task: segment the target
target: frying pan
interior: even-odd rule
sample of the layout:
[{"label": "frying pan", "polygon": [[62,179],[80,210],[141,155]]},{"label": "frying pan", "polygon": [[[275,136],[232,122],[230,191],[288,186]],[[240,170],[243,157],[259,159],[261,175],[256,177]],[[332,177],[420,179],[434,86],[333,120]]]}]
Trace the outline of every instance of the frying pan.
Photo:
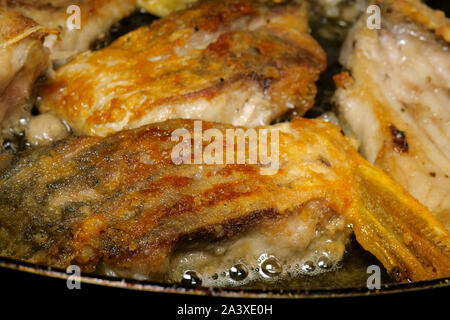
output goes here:
[{"label": "frying pan", "polygon": [[[104,286],[160,293],[183,294],[205,296],[236,297],[245,298],[294,298],[298,299],[317,298],[372,296],[418,291],[441,288],[450,288],[450,278],[439,279],[427,281],[406,283],[396,283],[391,280],[379,262],[372,256],[361,248],[354,238],[345,256],[342,265],[338,270],[313,277],[308,277],[287,281],[282,281],[271,283],[254,283],[245,287],[222,288],[186,287],[179,284],[173,284],[117,278],[91,274],[80,274],[80,282]],[[319,90],[315,108],[308,112],[307,117],[314,117],[330,109],[330,100],[333,90],[331,76],[341,70],[337,60],[342,39],[332,40],[322,38],[318,35],[314,35],[327,52],[329,67],[318,82]],[[143,25],[151,23],[156,17],[140,12],[136,12],[112,28],[108,35],[94,43],[92,49],[97,50],[107,45],[120,36]],[[53,278],[66,279],[70,276],[67,271],[0,257],[0,267]],[[367,267],[373,265],[378,265],[382,271],[380,289],[372,290],[368,288],[367,283],[368,276]],[[445,11],[448,16],[450,4],[447,0],[433,0],[425,2],[431,7]],[[312,27],[314,33],[314,21]]]},{"label": "frying pan", "polygon": [[[345,257],[341,268],[336,271],[313,277],[307,277],[286,282],[264,283],[255,283],[247,287],[224,288],[186,287],[179,284],[173,284],[117,278],[99,275],[82,273],[78,280],[84,283],[109,287],[161,293],[221,297],[246,298],[276,298],[299,299],[324,298],[336,298],[370,296],[377,296],[398,293],[407,293],[432,289],[445,288],[450,288],[450,277],[426,281],[406,283],[394,283],[383,269],[381,276],[381,288],[373,290],[367,287],[366,281],[369,276],[366,271],[369,265],[377,264],[377,260],[359,246],[353,238],[348,252]],[[67,280],[71,275],[64,270],[36,265],[20,261],[0,257],[0,267],[52,278]]]}]

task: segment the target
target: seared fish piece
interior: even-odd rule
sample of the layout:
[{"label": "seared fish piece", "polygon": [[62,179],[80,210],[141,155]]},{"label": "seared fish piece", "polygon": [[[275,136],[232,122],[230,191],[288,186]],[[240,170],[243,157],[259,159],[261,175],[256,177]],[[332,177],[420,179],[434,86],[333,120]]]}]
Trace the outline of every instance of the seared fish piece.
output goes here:
[{"label": "seared fish piece", "polygon": [[35,81],[46,69],[50,63],[48,51],[43,47],[43,39],[48,34],[46,28],[38,25],[32,20],[17,13],[11,13],[0,10],[0,119],[0,143],[5,138],[15,133],[17,127],[19,127],[19,118],[24,117],[28,117],[32,104],[28,101],[31,95],[32,88]]},{"label": "seared fish piece", "polygon": [[372,163],[386,171],[417,199],[429,208],[444,225],[450,229],[450,49],[450,20],[446,18],[442,12],[434,11],[418,1],[402,0],[398,1],[375,1],[382,9],[380,30],[371,30],[366,27],[367,16],[363,16],[348,37],[341,56],[341,62],[352,74],[344,73],[336,77],[337,86],[336,99],[344,129],[349,134],[354,134],[360,141],[362,154]]},{"label": "seared fish piece", "polygon": [[326,65],[326,58],[321,46],[308,34],[307,11],[305,4],[280,5],[267,5],[260,1],[240,0],[210,1],[203,1],[186,11],[175,13],[152,24],[125,35],[103,50],[78,55],[72,62],[57,70],[56,77],[40,90],[42,98],[41,111],[52,113],[68,122],[78,134],[106,136],[111,133],[173,118],[199,119],[249,127],[269,124],[289,111],[302,114],[313,105],[316,92],[315,82]]},{"label": "seared fish piece", "polygon": [[[90,44],[104,33],[116,22],[132,13],[135,8],[136,0],[0,0],[0,8],[4,10],[19,12],[26,16],[31,18],[42,25],[58,31],[60,36],[52,35],[46,43],[51,49],[53,60],[63,61],[76,53],[84,51],[89,49]],[[80,29],[69,29],[67,22],[77,22],[71,19],[76,12],[72,9],[76,6],[80,9]]]},{"label": "seared fish piece", "polygon": [[184,9],[190,4],[197,2],[197,0],[137,0],[138,6],[148,11],[149,12],[158,16],[165,16],[175,11]]},{"label": "seared fish piece", "polygon": [[[325,17],[335,19],[341,19],[348,22],[355,22],[355,21],[363,10],[364,11],[367,6],[368,0],[308,0],[314,10],[315,10]],[[197,0],[137,0],[138,6],[158,16],[165,16],[177,10],[184,9]],[[277,3],[287,2],[285,0],[278,0]]]},{"label": "seared fish piece", "polygon": [[[261,175],[262,166],[253,164],[175,164],[172,157],[181,140],[172,138],[176,130],[185,129],[183,136],[196,137],[194,120],[171,120],[117,133],[104,138],[94,137],[73,138],[17,155],[0,174],[0,247],[2,255],[37,263],[60,267],[76,264],[86,271],[111,270],[116,274],[144,277],[154,273],[171,273],[170,267],[181,264],[169,259],[177,246],[207,241],[209,249],[215,241],[238,240],[243,237],[268,246],[269,253],[290,257],[308,255],[308,250],[318,245],[318,250],[328,250],[325,243],[340,241],[341,245],[330,249],[332,255],[342,255],[348,228],[352,226],[359,242],[400,279],[422,280],[450,275],[450,235],[428,211],[382,171],[373,167],[354,150],[335,126],[319,120],[296,119],[292,122],[264,128],[278,131],[279,153],[279,170],[273,175]],[[246,260],[258,245],[250,243],[244,246],[226,246],[225,250],[239,250],[243,256],[230,252],[229,257],[234,256]],[[231,126],[202,122],[203,129],[216,129],[214,135],[226,137]],[[205,140],[196,147],[205,150],[211,144],[204,131]],[[186,160],[196,161],[195,151]],[[228,145],[225,138],[215,146]],[[218,262],[213,258],[205,261],[213,265]],[[319,236],[326,240],[313,243]],[[272,132],[270,142],[276,141]],[[211,256],[205,253],[203,260]]]}]

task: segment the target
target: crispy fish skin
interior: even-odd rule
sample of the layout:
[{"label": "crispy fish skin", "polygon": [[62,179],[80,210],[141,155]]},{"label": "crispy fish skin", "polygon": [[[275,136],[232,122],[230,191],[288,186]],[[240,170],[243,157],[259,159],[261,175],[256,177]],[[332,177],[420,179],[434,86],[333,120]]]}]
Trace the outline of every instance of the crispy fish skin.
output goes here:
[{"label": "crispy fish skin", "polygon": [[267,125],[291,110],[303,115],[312,106],[316,92],[315,82],[326,65],[326,56],[321,47],[308,33],[308,12],[305,3],[280,5],[266,3],[262,1],[240,0],[212,1],[205,0],[185,11],[175,13],[121,37],[110,46],[101,50],[78,55],[73,61],[56,71],[56,77],[43,86],[39,93],[43,99],[39,109],[43,112],[50,112],[68,122],[78,134],[105,136],[114,132],[175,118],[199,119],[249,127]]},{"label": "crispy fish skin", "polygon": [[189,5],[196,2],[196,0],[137,0],[137,5],[142,8],[155,15],[160,16],[165,16],[177,10],[185,9]]},{"label": "crispy fish skin", "polygon": [[[184,128],[192,133],[195,123],[191,120],[172,120],[114,134],[105,138],[93,137],[74,138],[16,156],[0,174],[0,252],[4,256],[60,267],[77,264],[87,271],[94,271],[99,264],[105,264],[113,268],[146,274],[160,270],[169,257],[175,245],[187,238],[217,240],[236,236],[269,220],[288,217],[311,201],[319,200],[337,214],[344,215],[353,226],[357,239],[385,265],[388,270],[397,273],[400,279],[420,280],[443,277],[450,275],[450,236],[428,211],[385,174],[365,161],[350,145],[335,126],[319,120],[297,119],[291,122],[265,128],[279,128],[279,151],[280,167],[276,175],[260,175],[260,165],[201,165],[187,164],[175,165],[171,158],[171,151],[178,142],[170,140],[174,129]],[[231,126],[203,122],[203,129],[216,128],[224,134]],[[275,228],[272,236],[278,236]]]},{"label": "crispy fish skin", "polygon": [[1,67],[0,72],[0,142],[2,138],[13,134],[18,123],[20,117],[27,117],[31,106],[27,103],[31,96],[33,85],[36,79],[44,73],[50,63],[48,50],[43,45],[44,37],[48,34],[48,30],[32,20],[17,13],[12,13],[0,10],[0,63]]},{"label": "crispy fish skin", "polygon": [[[116,22],[132,13],[135,8],[136,0],[2,0],[0,3],[0,8],[7,11],[18,12],[34,20],[38,23],[59,32],[59,37],[54,39],[50,45],[53,60],[63,61],[75,54],[89,49],[90,44],[104,33]],[[72,6],[77,6],[80,10],[80,29],[69,30],[66,23],[70,17],[75,13],[67,10]]]},{"label": "crispy fish skin", "polygon": [[[333,19],[341,19],[348,22],[355,22],[360,12],[364,11],[367,7],[368,0],[336,0],[332,1],[326,0],[306,0],[311,5],[312,9],[318,12],[325,17]],[[151,13],[163,17],[175,11],[180,10],[192,5],[197,0],[137,0],[137,5]],[[286,2],[289,0],[277,0],[273,2],[279,3]]]},{"label": "crispy fish skin", "polygon": [[366,25],[367,15],[363,16],[359,22],[350,33],[341,55],[341,62],[350,73],[345,72],[335,77],[338,89],[335,96],[344,130],[348,134],[354,134],[361,144],[362,155],[369,161],[387,172],[417,199],[431,210],[441,223],[450,230],[450,75],[450,21],[442,12],[433,10],[419,1],[408,0],[392,1],[385,0],[372,2],[382,8],[381,30],[370,30]]}]

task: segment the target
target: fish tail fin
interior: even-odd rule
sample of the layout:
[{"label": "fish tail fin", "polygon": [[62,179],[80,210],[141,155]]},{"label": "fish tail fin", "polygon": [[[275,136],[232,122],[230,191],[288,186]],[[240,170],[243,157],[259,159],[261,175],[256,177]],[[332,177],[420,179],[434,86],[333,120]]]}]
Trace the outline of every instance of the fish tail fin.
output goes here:
[{"label": "fish tail fin", "polygon": [[363,162],[359,165],[357,174],[360,185],[360,201],[357,207],[349,213],[357,240],[363,247],[377,257],[383,264],[394,279],[400,281],[409,280],[416,281],[447,277],[450,276],[450,233],[433,216],[426,207],[421,204],[397,183],[386,174],[367,163]]}]

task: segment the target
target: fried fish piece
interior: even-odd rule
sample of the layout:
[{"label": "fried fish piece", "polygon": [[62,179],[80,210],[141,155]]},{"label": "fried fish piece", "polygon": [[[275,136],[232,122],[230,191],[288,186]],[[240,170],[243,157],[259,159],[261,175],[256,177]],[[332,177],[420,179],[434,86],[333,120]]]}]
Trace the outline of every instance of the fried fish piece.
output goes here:
[{"label": "fried fish piece", "polygon": [[49,65],[49,53],[43,45],[44,38],[48,33],[47,29],[39,25],[32,20],[17,13],[11,13],[0,10],[0,119],[0,142],[2,142],[4,137],[8,137],[14,134],[19,126],[19,118],[24,117],[28,117],[32,105],[29,101],[34,83],[37,78],[42,75]]},{"label": "fried fish piece", "polygon": [[386,171],[417,199],[429,208],[442,223],[450,230],[450,50],[450,20],[446,18],[442,12],[432,10],[419,1],[409,0],[389,1],[374,1],[382,9],[381,29],[370,30],[366,25],[368,15],[364,15],[349,35],[341,55],[341,62],[352,74],[344,73],[336,77],[338,87],[336,98],[344,130],[348,134],[354,134],[361,144],[362,154],[372,163]]},{"label": "fried fish piece", "polygon": [[175,11],[184,9],[190,4],[197,2],[197,0],[137,0],[138,6],[146,10],[151,13],[161,17],[166,16],[171,13]]},{"label": "fried fish piece", "polygon": [[[321,15],[327,18],[344,20],[344,21],[353,23],[364,10],[367,6],[368,0],[307,0],[311,5],[313,10],[317,11]],[[153,14],[160,16],[165,16],[175,11],[184,9],[198,0],[137,0],[138,6]],[[279,3],[286,2],[286,0],[274,0],[274,2]]]},{"label": "fried fish piece", "polygon": [[[34,20],[38,23],[59,32],[59,37],[53,35],[48,39],[47,43],[51,50],[53,60],[63,61],[75,54],[89,49],[90,44],[99,37],[110,29],[111,26],[116,22],[132,13],[136,5],[136,0],[2,0],[0,3],[0,8],[7,11],[18,12]],[[76,22],[75,16],[79,8],[80,20],[80,29],[69,29],[67,22]]]},{"label": "fried fish piece", "polygon": [[[278,132],[279,170],[273,175],[261,174],[261,169],[268,165],[246,163],[242,164],[175,164],[173,155],[180,141],[176,132],[183,128],[188,137],[195,137],[195,122],[191,120],[171,120],[117,133],[106,137],[78,137],[16,155],[0,174],[0,247],[1,255],[62,268],[75,263],[87,271],[98,270],[102,266],[119,274],[132,274],[144,277],[156,272],[170,272],[172,254],[177,245],[205,241],[210,246],[222,241],[247,237],[251,245],[234,246],[243,259],[255,253],[251,240],[267,246],[274,255],[300,256],[312,248],[317,237],[328,239],[319,243],[319,248],[324,249],[324,243],[337,241],[344,245],[351,225],[358,241],[381,261],[387,269],[403,279],[419,280],[450,276],[450,235],[428,211],[382,171],[371,166],[350,145],[335,126],[322,121],[299,118],[291,122],[260,128]],[[215,129],[215,137],[226,137],[232,126],[203,122],[202,129]],[[204,140],[199,145],[205,150],[211,143],[204,130]],[[342,246],[331,250],[339,258],[343,253]],[[272,133],[271,152],[276,149],[272,142],[277,140]],[[231,143],[222,138],[223,148]],[[187,159],[195,162],[194,151]],[[216,258],[209,259],[205,261],[214,265]]]},{"label": "fried fish piece", "polygon": [[199,119],[249,127],[269,124],[289,111],[294,111],[301,115],[313,105],[316,92],[315,82],[326,65],[326,56],[319,44],[308,34],[307,11],[305,3],[285,5],[267,4],[262,1],[238,0],[215,1],[205,0],[186,11],[178,12],[123,36],[108,47],[98,51],[81,54],[68,64],[57,70],[56,77],[47,83],[40,91],[42,102],[39,109],[43,112],[50,112],[64,120],[79,134],[106,136],[111,133],[173,118]]}]

